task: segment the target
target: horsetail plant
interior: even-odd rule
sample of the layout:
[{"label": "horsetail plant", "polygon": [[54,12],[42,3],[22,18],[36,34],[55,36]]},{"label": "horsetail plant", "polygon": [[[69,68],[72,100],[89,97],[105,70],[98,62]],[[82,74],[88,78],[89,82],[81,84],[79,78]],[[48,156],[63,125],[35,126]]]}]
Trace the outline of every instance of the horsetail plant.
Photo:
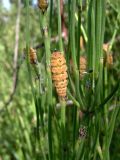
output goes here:
[{"label": "horsetail plant", "polygon": [[[110,160],[110,155],[109,151],[115,123],[119,108],[115,108],[110,115],[109,106],[111,102],[117,105],[117,95],[119,87],[119,82],[112,90],[112,84],[108,88],[109,80],[109,67],[113,61],[112,56],[108,52],[104,53],[103,49],[105,30],[105,18],[106,0],[87,0],[87,3],[83,4],[83,1],[73,0],[68,0],[68,11],[68,27],[69,31],[67,48],[62,39],[60,0],[55,1],[51,0],[49,4],[47,0],[38,0],[39,19],[40,27],[44,44],[44,48],[45,54],[42,63],[39,59],[32,48],[30,48],[30,37],[29,22],[30,18],[29,9],[29,0],[26,0],[26,41],[27,63],[30,78],[30,82],[35,103],[37,118],[37,146],[44,160],[97,160]],[[57,6],[57,25],[58,42],[59,50],[51,53],[53,42],[51,44],[52,26],[52,17],[54,7],[52,5],[55,3]],[[29,60],[33,65],[37,65],[36,60],[38,64],[38,84],[34,87]],[[85,41],[85,45],[83,51],[80,47],[80,37],[83,37],[83,41]],[[44,93],[40,92],[40,89],[43,85],[41,77],[44,77]],[[71,106],[67,106],[69,100],[72,101]],[[85,25],[82,21],[82,15],[85,19]],[[33,53],[29,55],[29,50]],[[60,108],[55,107],[59,104]],[[56,92],[54,92],[54,87],[56,88]],[[42,131],[39,130],[40,126]],[[85,17],[83,14],[85,11]],[[45,126],[47,121],[47,127]],[[87,5],[86,7],[82,5]],[[84,12],[84,7],[86,8]]]}]

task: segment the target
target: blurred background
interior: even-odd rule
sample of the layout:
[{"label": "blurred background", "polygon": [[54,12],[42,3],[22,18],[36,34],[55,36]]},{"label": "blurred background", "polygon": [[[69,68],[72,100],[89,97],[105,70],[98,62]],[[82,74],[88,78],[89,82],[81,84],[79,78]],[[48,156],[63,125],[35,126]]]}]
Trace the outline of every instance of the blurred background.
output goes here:
[{"label": "blurred background", "polygon": [[[28,77],[28,73],[26,64],[25,60],[24,49],[26,47],[25,36],[26,23],[25,10],[25,0],[0,0],[0,160],[19,160],[23,159],[23,152],[25,159],[32,159],[32,155],[34,152],[34,141],[35,143],[34,131],[36,126],[35,109],[30,88]],[[114,77],[120,77],[120,13],[120,0],[112,0],[107,2],[106,9],[106,18],[105,39],[105,43],[109,43],[109,42],[113,36],[114,31],[116,30],[115,34],[115,38],[113,39],[112,50],[114,65],[113,72],[115,73]],[[35,47],[39,46],[42,42],[39,23],[38,9],[37,4],[37,0],[30,0],[30,44]],[[118,117],[111,146],[111,160],[119,160],[120,158],[120,115]],[[64,8],[64,15],[62,20],[63,24],[62,29],[64,41],[65,42],[67,38],[67,28],[68,22],[67,7],[67,0],[65,1],[61,1]],[[54,8],[53,13],[54,17],[52,20],[52,42],[56,41],[57,30],[56,21],[56,1],[54,1]],[[83,25],[86,26],[86,7],[82,16]],[[52,50],[57,46],[56,42],[51,45]],[[67,43],[65,43],[65,47],[67,47]],[[85,49],[85,44],[83,46]]]}]

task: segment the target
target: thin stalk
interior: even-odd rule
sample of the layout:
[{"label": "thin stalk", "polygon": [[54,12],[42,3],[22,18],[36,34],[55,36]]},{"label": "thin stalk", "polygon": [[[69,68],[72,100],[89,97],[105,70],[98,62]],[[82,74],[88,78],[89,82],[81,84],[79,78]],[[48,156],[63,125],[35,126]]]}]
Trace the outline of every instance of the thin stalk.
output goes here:
[{"label": "thin stalk", "polygon": [[79,108],[80,108],[80,104],[79,103],[72,95],[69,90],[67,90],[67,94],[69,98],[73,101],[74,105],[75,105]]},{"label": "thin stalk", "polygon": [[95,43],[95,9],[96,5],[95,7],[96,3],[94,0],[93,3],[92,5],[93,5],[92,9],[91,13],[92,11],[91,15],[92,13],[91,18],[91,37],[92,35],[91,42],[91,48],[92,52],[91,59],[91,63],[93,71],[92,84],[93,91],[94,91],[95,79],[96,67],[95,62],[96,64],[96,53],[95,55],[96,51],[96,50],[95,46],[96,48]]},{"label": "thin stalk", "polygon": [[85,30],[82,24],[81,25],[81,31],[84,37],[86,44],[88,42],[88,38]]},{"label": "thin stalk", "polygon": [[98,0],[100,1],[96,1],[96,29],[95,27],[96,31],[95,35],[96,37],[95,36],[96,44],[96,53],[95,64],[95,68],[97,70],[95,70],[97,74],[99,72],[100,64],[101,50],[101,46],[102,48],[101,43],[101,38],[102,34],[101,36],[102,23],[101,25],[102,21],[102,3],[101,5],[102,1],[103,0]]},{"label": "thin stalk", "polygon": [[106,160],[110,160],[109,149],[112,137],[115,125],[115,123],[117,116],[118,113],[120,108],[119,107],[115,107],[115,108],[112,114],[111,121],[110,120],[108,131],[105,138],[106,138],[104,144],[105,142],[104,149],[104,159]]},{"label": "thin stalk", "polygon": [[88,30],[88,41],[87,50],[88,64],[88,69],[91,69],[92,67],[92,62],[93,52],[92,47],[93,49],[92,45],[93,47],[92,43],[92,39],[95,34],[90,32],[92,32],[92,31],[91,27],[92,28],[93,25],[94,27],[94,23],[92,26],[92,19],[94,20],[95,19],[91,17],[95,15],[92,13],[93,11],[92,12],[93,8],[92,10],[93,6],[93,1],[91,0],[89,4],[88,15],[88,28],[87,26]]},{"label": "thin stalk", "polygon": [[71,0],[68,0],[68,25],[69,23],[68,30],[68,45],[67,50],[66,59],[68,66],[70,66],[70,62],[69,64],[71,56],[70,43],[70,37],[71,27],[70,23],[71,25]]},{"label": "thin stalk", "polygon": [[47,81],[47,88],[48,86],[47,91],[48,94],[47,95],[48,101],[47,102],[49,103],[47,104],[52,106],[52,80],[51,76],[50,61],[51,56],[50,45],[50,39],[48,29],[47,25],[48,27],[47,20],[47,14],[44,14],[42,18],[43,18],[42,21],[43,36],[44,40],[46,56],[46,67]]},{"label": "thin stalk", "polygon": [[59,48],[62,53],[64,51],[63,47],[62,36],[61,21],[61,17],[60,6],[60,0],[57,0],[57,4],[58,16],[58,29],[59,43]]},{"label": "thin stalk", "polygon": [[77,98],[79,101],[81,105],[81,108],[83,108],[83,106],[84,106],[80,95],[79,86],[80,85],[79,82],[79,72],[76,59],[76,54],[75,39],[75,18],[76,4],[76,0],[75,0],[71,2],[71,11],[72,9],[71,16],[71,26],[70,39],[70,43],[71,49],[72,55],[71,53],[74,67],[74,74],[75,80],[76,94]]},{"label": "thin stalk", "polygon": [[[101,36],[102,34],[101,39],[101,52],[102,50],[102,46],[104,41],[104,37],[105,33],[104,35],[105,31],[105,27],[106,17],[106,0],[102,0],[102,17],[101,30]],[[101,54],[102,56],[102,51]]]},{"label": "thin stalk", "polygon": [[[73,152],[75,147],[75,142],[76,142],[76,131],[77,131],[78,114],[80,113],[77,111],[77,107],[75,105],[73,109]],[[78,113],[78,114],[77,113]]]},{"label": "thin stalk", "polygon": [[46,92],[47,96],[47,100],[48,116],[48,136],[49,152],[49,160],[53,160],[53,149],[52,134],[52,103],[53,105],[52,98],[52,84],[51,71],[50,64],[51,66],[50,60],[51,56],[50,45],[50,37],[48,23],[47,24],[48,13],[44,13],[43,15],[41,12],[40,17],[40,21],[41,29],[43,32],[43,36],[45,48],[45,55],[46,71],[46,76],[47,74],[46,78],[47,94]]},{"label": "thin stalk", "polygon": [[[79,67],[80,64],[80,60],[79,60],[80,59],[80,35],[81,35],[80,25],[81,26],[81,9],[80,8],[78,8],[78,25],[77,25],[77,65]],[[78,4],[79,5],[79,4]],[[80,7],[80,6],[79,7]]]},{"label": "thin stalk", "polygon": [[65,160],[66,155],[65,157],[65,151],[64,150],[66,146],[66,137],[65,126],[66,118],[65,120],[66,114],[65,116],[66,112],[66,103],[63,101],[59,102],[61,103],[61,135],[62,143],[61,141],[62,147],[61,145],[62,149],[61,147],[62,151],[62,160]]},{"label": "thin stalk", "polygon": [[[26,0],[26,25],[27,23],[26,27],[27,25],[26,30],[26,51],[27,57],[26,55],[27,59],[26,57],[28,71],[29,81],[31,88],[32,93],[34,100],[36,110],[37,122],[39,121],[39,117],[37,105],[36,100],[37,102],[35,94],[35,90],[33,84],[31,71],[29,59],[29,55],[30,41],[30,27],[29,29],[30,23],[29,24],[30,19],[29,4],[29,0]],[[39,125],[38,127],[39,123],[37,123],[37,132],[40,132],[38,131]]]},{"label": "thin stalk", "polygon": [[48,105],[48,136],[49,150],[49,160],[53,160],[53,149],[52,136],[52,121],[51,123],[52,119],[52,111],[51,106],[49,107]]},{"label": "thin stalk", "polygon": [[[92,82],[91,86],[92,92],[95,93],[95,74],[96,74],[95,70],[95,66],[96,60],[95,62],[96,57],[95,52],[96,54],[95,41],[95,6],[96,2],[95,0],[91,0],[89,3],[88,16],[88,27],[87,25],[88,31],[88,36],[87,51],[87,55],[88,65],[87,63],[88,67],[88,70],[92,69],[93,71],[93,73],[89,76],[91,80],[91,84]],[[93,101],[95,101],[95,100],[94,96],[92,101],[92,95],[91,92],[87,92],[87,106],[89,106],[90,105],[89,109],[92,106],[96,106],[94,105],[92,105]],[[89,104],[91,103],[91,105]]]},{"label": "thin stalk", "polygon": [[30,42],[30,33],[29,24],[30,26],[29,22],[30,18],[29,20],[30,15],[29,17],[30,13],[29,12],[29,0],[26,0],[26,25],[27,23],[26,32],[26,46],[27,60],[27,65],[29,74],[29,78],[30,82],[33,95],[34,95],[34,91],[33,87],[32,78],[30,66],[29,59],[29,52],[30,44],[29,46]]},{"label": "thin stalk", "polygon": [[[82,33],[86,43],[88,42],[88,38],[84,27],[82,24],[82,22],[80,26],[81,33]],[[79,17],[79,15],[78,17],[76,13],[75,16],[75,17],[78,22]]]},{"label": "thin stalk", "polygon": [[[108,76],[107,71],[107,67],[105,67],[104,70],[104,98],[107,97],[108,93],[107,87],[108,83]],[[105,104],[106,106],[104,108],[104,113],[105,127],[107,131],[108,123],[108,113],[107,104]]]},{"label": "thin stalk", "polygon": [[[115,95],[119,89],[119,82],[118,82],[112,91],[103,101],[104,102],[100,102],[102,103],[98,105],[95,110],[97,111],[95,112],[100,112],[103,108],[104,106],[105,108],[105,105],[109,100],[113,98],[114,95],[115,97]],[[94,114],[94,111],[93,112]]]},{"label": "thin stalk", "polygon": [[[42,128],[42,132],[43,136],[45,135],[44,126],[43,114],[44,110],[43,112],[44,109],[46,97],[46,92],[43,91],[42,87],[45,87],[41,85],[46,85],[41,83],[43,82],[41,82],[43,77],[45,82],[46,81],[46,77],[44,75],[42,78],[43,72],[42,74],[43,70],[45,73],[45,69],[43,65],[42,67],[42,64],[38,63],[38,69],[39,73],[38,74],[39,76],[37,88],[38,90],[37,101],[38,111],[40,118]],[[43,92],[45,93],[42,93]]]},{"label": "thin stalk", "polygon": [[74,69],[76,72],[77,68],[76,56],[75,43],[75,18],[76,4],[76,0],[75,0],[71,2],[71,11],[72,9],[71,18],[71,34],[70,32],[71,36],[70,34],[71,41],[71,45],[72,59],[74,64],[74,68],[76,69]]},{"label": "thin stalk", "polygon": [[118,13],[116,22],[115,27],[115,28],[112,38],[110,42],[109,49],[109,51],[111,51],[113,44],[115,40],[116,35],[119,27],[118,26],[118,19],[120,15],[120,13]]},{"label": "thin stalk", "polygon": [[61,124],[63,127],[64,129],[65,127],[65,116],[66,104],[64,101],[59,102],[61,103]]},{"label": "thin stalk", "polygon": [[49,24],[50,30],[50,34],[51,36],[52,24],[52,18],[53,6],[53,0],[50,0],[50,13]]}]

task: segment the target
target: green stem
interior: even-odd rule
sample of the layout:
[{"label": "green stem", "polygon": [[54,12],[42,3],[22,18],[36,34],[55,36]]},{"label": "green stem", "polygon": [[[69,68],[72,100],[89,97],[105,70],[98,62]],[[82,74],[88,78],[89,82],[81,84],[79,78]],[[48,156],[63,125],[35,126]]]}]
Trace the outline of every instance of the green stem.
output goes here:
[{"label": "green stem", "polygon": [[71,45],[70,43],[72,55],[72,57],[74,68],[75,85],[76,89],[76,96],[78,101],[79,99],[79,103],[82,105],[79,107],[83,108],[84,106],[80,95],[79,86],[80,85],[79,82],[79,72],[77,64],[76,55],[77,55],[76,51],[75,47],[76,49],[75,44],[75,18],[76,4],[76,0],[75,0],[71,2],[71,11],[72,9],[71,16],[71,25],[70,40]]},{"label": "green stem", "polygon": [[[82,10],[78,9],[78,20],[77,33],[77,65],[79,69],[80,62],[79,58],[80,60],[80,38],[81,32],[80,28],[81,24],[81,11]],[[79,4],[78,3],[78,5],[79,5]]]},{"label": "green stem", "polygon": [[[104,92],[104,98],[107,97],[108,93],[106,92],[108,92],[107,88],[108,82],[108,78],[107,69],[105,66],[104,71],[104,90],[105,94]],[[104,111],[104,116],[105,124],[105,128],[107,131],[108,123],[108,113],[107,104],[105,104]]]},{"label": "green stem", "polygon": [[50,65],[51,65],[50,61],[51,57],[50,44],[50,38],[48,30],[47,17],[47,13],[44,14],[44,16],[41,12],[40,18],[41,18],[42,18],[42,22],[41,19],[40,20],[41,23],[39,24],[43,25],[41,27],[43,28],[41,28],[43,31],[43,35],[45,48],[45,52],[46,60],[45,58],[46,62],[45,60],[46,64],[46,75],[47,75],[46,79],[47,83],[47,98],[48,114],[48,135],[49,151],[49,160],[53,160],[53,149],[52,134],[52,102],[53,104],[52,99],[52,85],[51,70]]},{"label": "green stem", "polygon": [[50,13],[49,24],[50,30],[50,34],[51,36],[52,24],[52,18],[53,6],[53,0],[50,0]]},{"label": "green stem", "polygon": [[48,136],[49,150],[49,160],[53,160],[53,149],[52,136],[52,110],[51,105],[48,109]]},{"label": "green stem", "polygon": [[113,111],[109,125],[108,131],[107,132],[105,136],[104,146],[103,151],[104,149],[104,160],[110,160],[109,149],[112,137],[115,125],[115,123],[117,116],[118,113],[120,108],[119,107],[115,107],[114,111]]},{"label": "green stem", "polygon": [[115,28],[112,38],[110,42],[109,49],[109,51],[111,51],[113,44],[115,40],[116,35],[119,27],[118,26],[118,19],[120,15],[120,12],[117,16],[116,25],[115,23]]},{"label": "green stem", "polygon": [[66,112],[66,105],[64,101],[59,102],[61,103],[61,135],[62,143],[61,141],[62,147],[61,145],[62,149],[61,147],[62,151],[62,160],[65,160],[66,155],[65,157],[65,151],[64,151],[66,148],[65,149],[66,145],[66,138],[65,125],[65,120],[66,122],[65,118],[66,114],[65,116]]},{"label": "green stem", "polygon": [[60,5],[60,0],[57,0],[57,4],[58,16],[58,29],[59,43],[59,47],[61,52],[63,52],[64,51],[63,46],[62,39],[62,35],[61,22],[61,18]]},{"label": "green stem", "polygon": [[73,97],[69,90],[67,90],[67,94],[69,98],[73,101],[74,105],[76,105],[79,109],[80,107],[79,102]]},{"label": "green stem", "polygon": [[37,103],[37,101],[35,93],[35,90],[33,84],[31,71],[29,59],[29,55],[30,43],[30,31],[29,24],[30,26],[29,22],[30,20],[29,5],[29,0],[26,0],[26,25],[27,23],[26,32],[26,49],[27,59],[26,57],[28,71],[29,77],[29,82],[31,86],[31,89],[34,100],[36,110],[37,122],[37,134],[39,131],[38,132],[39,126],[38,127],[39,124],[39,116],[38,109],[36,101]]},{"label": "green stem", "polygon": [[77,70],[76,56],[75,43],[75,18],[76,4],[76,0],[75,0],[71,2],[71,11],[72,9],[71,16],[71,34],[70,32],[71,36],[70,34],[71,42],[71,46],[72,58],[74,65],[75,70]]}]

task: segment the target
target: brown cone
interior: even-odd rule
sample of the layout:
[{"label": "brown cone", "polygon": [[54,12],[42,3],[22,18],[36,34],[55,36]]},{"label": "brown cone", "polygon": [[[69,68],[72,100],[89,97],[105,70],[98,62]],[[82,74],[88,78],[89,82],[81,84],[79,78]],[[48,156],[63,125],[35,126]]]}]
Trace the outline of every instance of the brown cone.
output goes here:
[{"label": "brown cone", "polygon": [[30,48],[30,53],[29,51],[30,57],[29,55],[30,59],[30,63],[32,64],[36,64],[37,63],[37,59],[36,50],[35,50],[32,48]]},{"label": "brown cone", "polygon": [[60,53],[62,52],[56,52],[58,51],[54,52],[53,52],[51,56],[51,65],[52,79],[53,81],[58,95],[61,99],[65,99],[66,95],[67,85],[67,76],[68,78],[67,71],[67,67],[65,57]]},{"label": "brown cone", "polygon": [[86,73],[87,64],[87,60],[85,56],[80,56],[80,64],[79,68],[80,72],[80,79],[82,79],[84,75],[85,71]]}]

